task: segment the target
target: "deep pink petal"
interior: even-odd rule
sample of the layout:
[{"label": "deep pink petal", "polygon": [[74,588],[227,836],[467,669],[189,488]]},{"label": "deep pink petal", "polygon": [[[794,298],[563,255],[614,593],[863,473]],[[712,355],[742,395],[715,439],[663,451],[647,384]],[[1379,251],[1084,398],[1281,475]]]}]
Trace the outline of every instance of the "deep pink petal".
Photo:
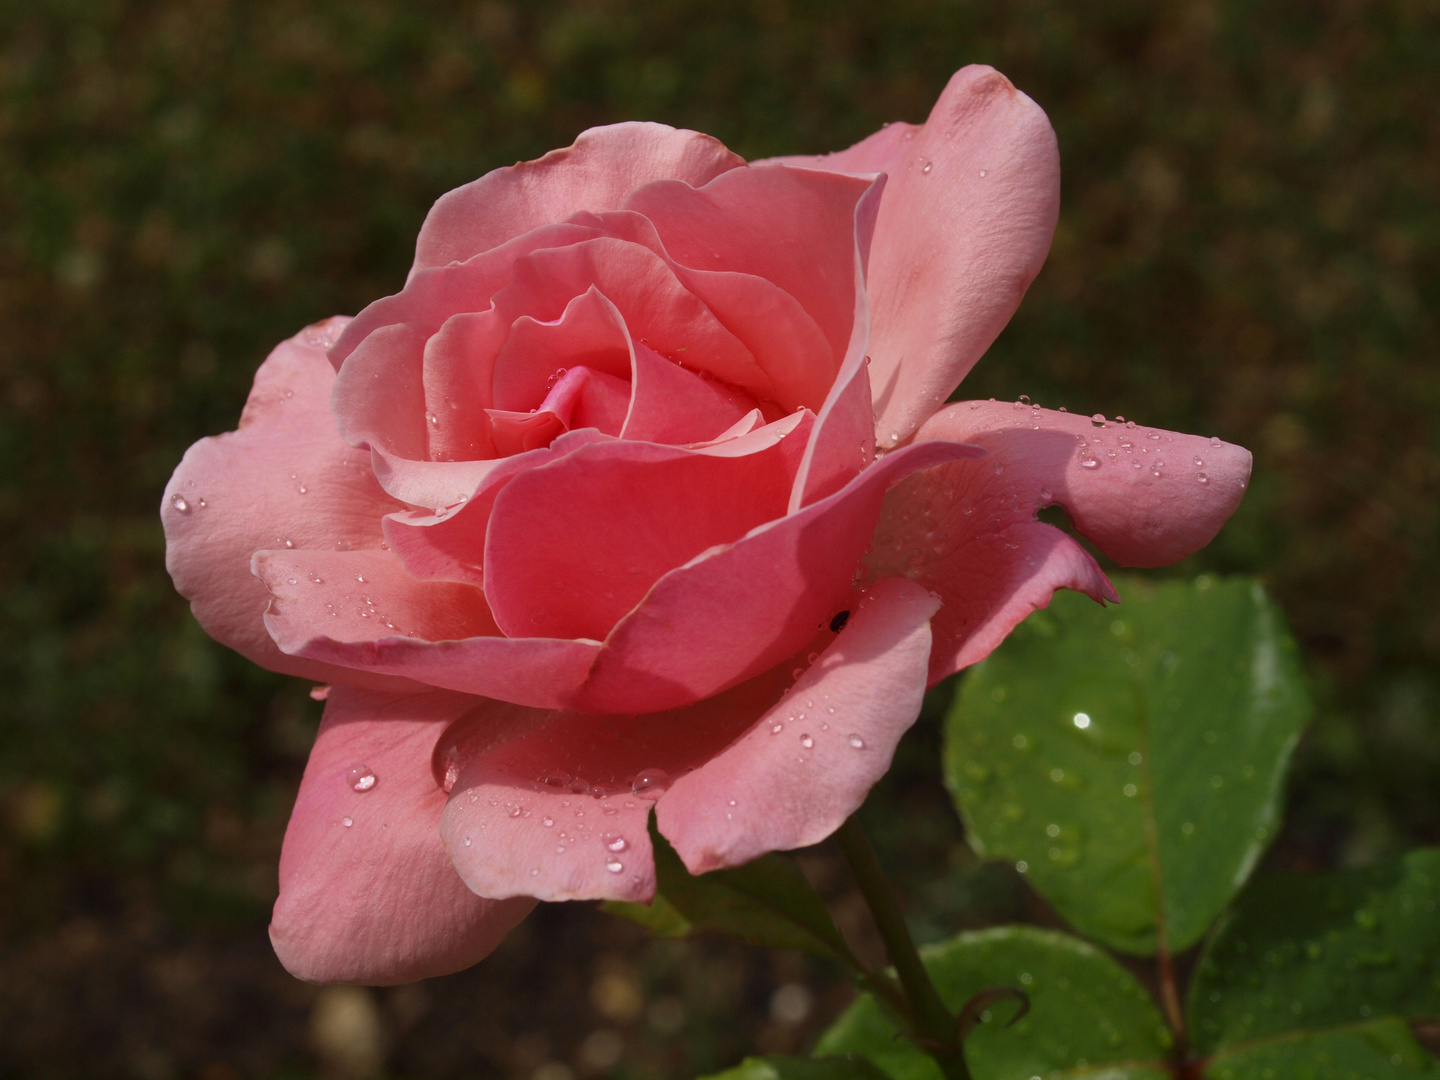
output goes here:
[{"label": "deep pink petal", "polygon": [[[334,375],[324,351],[345,321],[332,318],[279,345],[259,368],[237,431],[199,441],[190,448],[165,489],[161,511],[167,541],[166,564],[178,591],[189,599],[196,618],[211,636],[268,669],[326,682],[352,675],[325,664],[281,653],[265,630],[263,615],[271,597],[250,571],[251,557],[258,549],[292,547],[296,549],[378,548],[382,542],[380,519],[398,506],[376,485],[366,455],[344,444],[328,411]],[[394,679],[361,674],[351,680],[378,687],[397,686]]]},{"label": "deep pink petal", "polygon": [[621,436],[627,439],[679,445],[702,443],[714,439],[755,409],[756,402],[741,391],[687,369],[659,355],[651,349],[633,342],[631,397]]},{"label": "deep pink petal", "polygon": [[657,804],[657,824],[693,874],[743,864],[764,853],[816,844],[830,835],[860,806],[869,790],[888,768],[897,742],[918,716],[924,693],[930,645],[929,619],[941,604],[927,590],[906,580],[878,581],[857,604],[842,632],[775,706],[738,740],[705,764],[677,780]]},{"label": "deep pink petal", "polygon": [[755,452],[733,456],[627,441],[597,443],[513,478],[496,499],[485,541],[486,592],[498,623],[507,635],[602,639],[662,575],[716,545],[733,542],[761,523],[782,516],[811,421],[803,413],[789,434],[779,440],[764,440]]},{"label": "deep pink petal", "polygon": [[563,220],[578,212],[616,210],[633,190],[652,181],[672,179],[698,186],[745,163],[710,136],[651,123],[624,123],[587,130],[569,148],[556,150],[535,161],[498,169],[441,197],[428,214],[417,241],[415,271],[467,259],[537,227]]},{"label": "deep pink petal", "polygon": [[854,301],[855,208],[872,182],[829,172],[770,166],[731,170],[698,189],[670,181],[640,187],[626,200],[625,208],[645,215],[654,225],[669,254],[682,265],[699,270],[738,272],[767,280],[794,297],[819,326],[829,342],[836,368],[850,343]]},{"label": "deep pink petal", "polygon": [[445,511],[398,511],[387,516],[384,523],[385,537],[412,577],[456,581],[482,586],[484,581],[483,557],[485,537],[495,498],[508,482],[521,473],[604,438],[596,429],[566,432],[547,447],[488,462],[479,482],[468,492],[439,501],[435,508]]},{"label": "deep pink petal", "polygon": [[[457,777],[440,828],[448,851],[466,883],[477,892],[498,896],[536,896],[546,900],[587,899],[650,900],[655,888],[653,860],[647,829],[651,801],[632,792],[637,775],[660,781],[649,793],[652,800],[663,791],[665,782],[703,765],[751,725],[777,699],[788,679],[782,671],[772,673],[685,709],[635,716],[604,716],[572,712],[544,712],[491,703],[487,715],[458,725],[442,739],[441,751],[452,754]],[[488,733],[498,728],[522,730],[501,743]],[[473,736],[470,726],[484,724]]]},{"label": "deep pink petal", "polygon": [[889,175],[869,267],[872,322],[871,373],[880,443],[887,447],[906,440],[949,395],[1006,324],[1047,255],[1059,210],[1059,157],[1054,134],[1042,110],[994,69],[973,64],[953,76],[922,128],[894,124],[847,151],[807,163],[846,172],[880,170]]},{"label": "deep pink petal", "polygon": [[668,358],[732,384],[767,396],[768,380],[751,353],[680,280],[662,256],[644,245],[613,237],[604,237],[559,248],[542,249],[517,261],[511,282],[495,296],[496,314],[548,320],[558,319],[568,301],[593,287],[619,310],[631,336]]},{"label": "deep pink petal", "polygon": [[[286,552],[262,552],[254,563],[274,596],[265,624],[284,653],[350,669],[334,676],[351,683],[381,675],[399,675],[432,686],[545,708],[566,704],[582,687],[601,645],[595,641],[502,637],[485,609],[484,594],[472,586],[439,581],[418,581],[408,576],[389,553],[311,552],[299,559]],[[385,559],[353,560],[345,557],[383,554]]]},{"label": "deep pink petal", "polygon": [[921,427],[916,439],[942,439],[984,446],[1006,471],[995,487],[1019,498],[1028,519],[1033,508],[1054,503],[1064,506],[1078,530],[1122,566],[1162,566],[1185,558],[1210,542],[1239,505],[1248,482],[1252,458],[1246,449],[1214,439],[1108,421],[1102,428],[1084,417],[1012,403],[964,402],[949,406]]},{"label": "deep pink petal", "polygon": [[598,288],[591,286],[569,300],[557,320],[550,323],[525,314],[515,320],[495,361],[492,398],[495,408],[520,411],[536,408],[554,387],[557,369],[583,366],[627,380],[631,373],[629,335],[624,318]]},{"label": "deep pink petal", "polygon": [[[269,931],[277,954],[289,972],[308,981],[389,985],[460,971],[484,958],[531,909],[535,901],[523,897],[501,900],[483,899],[467,889],[447,859],[438,830],[445,799],[430,773],[433,743],[449,722],[475,704],[475,699],[442,692],[406,695],[377,693],[338,685],[331,693],[285,837],[280,863],[280,891]],[[368,790],[356,791],[355,782],[367,773],[376,778]]]},{"label": "deep pink petal", "polygon": [[738,542],[721,547],[663,576],[610,634],[583,693],[572,700],[575,707],[598,712],[647,712],[684,705],[710,696],[769,669],[798,650],[839,610],[872,535],[886,489],[911,472],[983,453],[975,448],[929,441],[886,456],[837,493],[753,530]]},{"label": "deep pink petal", "polygon": [[873,459],[875,444],[872,398],[868,374],[870,321],[865,280],[865,266],[884,185],[878,182],[870,186],[855,207],[852,250],[853,304],[850,341],[844,359],[823,405],[792,490],[789,508],[791,512],[840,490]]}]

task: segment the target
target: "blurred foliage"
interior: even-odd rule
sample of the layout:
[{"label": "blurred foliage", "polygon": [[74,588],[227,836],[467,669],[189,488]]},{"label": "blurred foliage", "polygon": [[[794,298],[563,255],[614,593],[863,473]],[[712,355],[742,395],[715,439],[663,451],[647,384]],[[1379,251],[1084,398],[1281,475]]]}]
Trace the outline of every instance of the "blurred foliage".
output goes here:
[{"label": "blurred foliage", "polygon": [[[318,710],[298,686],[256,670],[205,639],[167,583],[156,511],[163,482],[190,441],[234,426],[254,368],[272,344],[318,318],[359,308],[402,284],[418,223],[436,195],[493,167],[564,145],[589,124],[643,117],[708,130],[746,156],[840,148],[891,119],[921,120],[953,69],[991,62],[1046,108],[1058,132],[1066,177],[1062,217],[1051,258],[1014,322],[962,390],[968,396],[1018,396],[1232,439],[1256,451],[1256,477],[1243,508],[1215,545],[1180,569],[1262,573],[1291,622],[1316,682],[1321,719],[1300,748],[1278,860],[1295,865],[1361,865],[1440,834],[1440,264],[1440,112],[1434,105],[1440,14],[1428,0],[1312,0],[1304,3],[1108,0],[788,0],[531,0],[527,3],[372,0],[12,0],[0,5],[0,359],[0,930],[6,974],[41,979],[51,944],[152,911],[176,934],[257,934],[274,890],[275,853]],[[936,935],[952,932],[956,890],[1014,906],[1014,884],[965,862],[939,781],[934,727],[920,727],[886,788],[902,811],[873,829],[919,889],[953,853],[946,889],[924,893],[915,914]],[[3,997],[11,1044],[52,1048],[0,1053],[0,1073],[50,1059],[49,1076],[81,1073],[91,1015],[45,1036],[22,977]],[[204,1060],[131,1049],[107,1065],[118,1075],[174,1075]],[[506,1044],[471,1048],[469,1060],[525,1074],[547,1060]],[[728,1065],[722,1040],[688,1067]],[[96,1062],[125,1039],[89,1035]]]}]

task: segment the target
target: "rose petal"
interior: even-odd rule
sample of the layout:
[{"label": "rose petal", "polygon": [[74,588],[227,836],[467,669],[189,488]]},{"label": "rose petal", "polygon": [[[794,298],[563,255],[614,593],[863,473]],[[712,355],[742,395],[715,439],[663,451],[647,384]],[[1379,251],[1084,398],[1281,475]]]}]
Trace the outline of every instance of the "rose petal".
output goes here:
[{"label": "rose petal", "polygon": [[507,634],[563,638],[601,638],[641,599],[659,577],[714,545],[733,542],[760,523],[782,516],[811,420],[798,417],[791,433],[752,453],[732,456],[626,441],[596,443],[513,479],[497,497],[485,539],[486,592],[500,628]]},{"label": "rose petal", "polygon": [[419,234],[413,271],[466,259],[535,228],[564,219],[580,211],[617,210],[631,191],[654,180],[675,179],[699,187],[724,172],[745,163],[710,136],[651,123],[624,123],[586,130],[570,148],[554,151],[537,160],[494,171],[441,197],[429,212]]},{"label": "rose petal", "polygon": [[455,503],[443,515],[428,511],[398,511],[387,516],[384,523],[385,537],[410,574],[418,578],[457,581],[483,586],[483,558],[485,537],[495,498],[508,482],[520,473],[558,458],[580,447],[605,439],[596,429],[583,429],[562,434],[547,447],[484,463],[489,466],[471,493],[451,496],[436,508]]},{"label": "rose petal", "polygon": [[740,272],[770,282],[794,297],[819,326],[830,344],[833,372],[850,344],[854,305],[855,209],[872,182],[825,171],[768,166],[731,170],[699,189],[672,182],[658,182],[638,189],[627,198],[625,207],[648,217],[673,260],[699,270]]},{"label": "rose petal", "polygon": [[[383,559],[347,560],[342,556],[381,554],[328,552],[329,562],[320,561],[313,552],[297,559],[284,552],[265,552],[256,557],[256,567],[275,596],[265,620],[283,652],[351,669],[334,674],[340,681],[355,683],[381,675],[401,675],[427,685],[545,708],[563,706],[579,691],[601,647],[598,641],[501,637],[485,611],[483,594],[473,587],[443,582],[424,582],[410,578],[388,552]],[[304,576],[315,569],[318,583]]]},{"label": "rose petal", "polygon": [[[446,974],[469,967],[487,955],[535,904],[531,899],[486,900],[468,891],[446,856],[437,831],[445,799],[429,772],[430,752],[439,733],[475,700],[447,693],[381,694],[340,685],[332,691],[286,833],[280,861],[280,890],[269,932],[277,954],[289,972],[308,981],[389,985]],[[357,791],[357,768],[374,777],[373,786]]]},{"label": "rose petal", "polygon": [[841,367],[823,405],[793,486],[789,506],[790,512],[834,493],[845,485],[873,460],[875,447],[874,422],[868,373],[869,358],[866,354],[870,329],[867,293],[865,287],[865,266],[884,186],[882,181],[871,185],[855,208],[854,237],[852,260],[854,310],[850,342]]},{"label": "rose petal", "polygon": [[[270,595],[249,571],[253,552],[291,544],[295,549],[378,548],[383,539],[378,526],[381,517],[397,507],[375,483],[364,454],[346,446],[337,433],[328,409],[334,374],[323,352],[345,321],[332,318],[279,345],[259,368],[237,432],[200,440],[190,448],[167,485],[160,510],[167,540],[166,564],[178,591],[189,599],[194,616],[212,637],[266,668],[322,682],[349,676],[335,667],[282,653],[269,637],[262,620]],[[397,686],[395,679],[361,675],[358,681],[380,688]]]},{"label": "rose petal", "polygon": [[558,369],[584,366],[627,381],[631,376],[630,336],[623,316],[598,288],[591,286],[569,301],[557,321],[545,322],[526,314],[515,319],[494,364],[492,400],[495,408],[518,411],[536,408],[553,389]]},{"label": "rose petal", "polygon": [[880,442],[887,447],[904,441],[942,404],[1012,316],[1047,254],[1059,211],[1059,157],[1054,134],[1043,111],[994,69],[974,64],[953,75],[922,128],[894,124],[847,151],[829,157],[783,160],[846,172],[881,170],[889,175],[869,267],[872,324],[871,373]]},{"label": "rose petal", "polygon": [[[686,709],[635,716],[613,716],[532,710],[523,718],[513,707],[491,702],[482,720],[490,729],[523,726],[523,734],[500,743],[485,738],[462,764],[440,827],[445,844],[461,876],[474,891],[496,896],[536,896],[546,900],[595,899],[650,900],[656,884],[647,824],[651,802],[663,789],[665,778],[679,777],[709,760],[744,731],[777,699],[787,678],[774,672]],[[638,775],[659,780],[649,799],[634,795],[632,785]],[[447,734],[442,743],[468,741],[463,730]]]},{"label": "rose petal", "polygon": [[1214,439],[1109,421],[1103,428],[1083,417],[1016,403],[966,402],[947,407],[923,426],[916,439],[944,439],[984,446],[1006,470],[1004,486],[1024,503],[1027,518],[1033,519],[1032,508],[1055,502],[1064,506],[1078,530],[1120,565],[1154,567],[1181,560],[1209,543],[1238,506],[1248,482],[1252,458],[1246,449]]},{"label": "rose petal", "polygon": [[700,375],[666,359],[642,344],[633,342],[631,396],[621,438],[677,445],[702,443],[714,439],[755,409],[754,400],[735,388]]},{"label": "rose petal", "polygon": [[710,696],[773,667],[801,647],[840,608],[877,521],[884,490],[912,471],[984,453],[976,448],[929,441],[884,457],[837,493],[751,531],[739,541],[708,552],[660,578],[638,606],[614,627],[583,691],[572,700],[572,707],[598,712],[647,712],[684,705]]},{"label": "rose petal", "polygon": [[764,853],[816,844],[830,835],[860,806],[869,790],[888,768],[896,745],[920,713],[930,646],[929,619],[941,604],[929,591],[906,580],[878,581],[855,607],[843,631],[775,706],[739,740],[673,784],[657,805],[657,824],[693,874],[743,864]]}]

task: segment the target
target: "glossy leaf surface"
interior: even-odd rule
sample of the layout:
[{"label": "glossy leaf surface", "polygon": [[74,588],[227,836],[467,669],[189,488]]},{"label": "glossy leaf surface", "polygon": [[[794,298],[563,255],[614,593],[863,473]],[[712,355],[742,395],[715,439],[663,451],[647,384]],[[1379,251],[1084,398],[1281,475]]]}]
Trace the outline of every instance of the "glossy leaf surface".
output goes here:
[{"label": "glossy leaf surface", "polygon": [[[1086,1075],[1143,1080],[1166,1075],[1161,1066],[1171,1039],[1154,1001],[1131,975],[1101,951],[1067,934],[1016,925],[963,934],[921,952],[941,997],[956,1013],[976,993],[994,986],[1014,986],[1030,996],[1031,1010],[1011,1027],[1004,1026],[1018,1008],[1009,1001],[999,1002],[966,1042],[967,1059],[975,1080],[1027,1080],[1034,1076]],[[858,1053],[869,1057],[894,1080],[940,1080],[940,1070],[930,1058],[901,1037],[871,996],[862,996],[818,1042],[818,1054]]]},{"label": "glossy leaf surface", "polygon": [[1122,951],[1151,955],[1162,942],[1172,953],[1196,943],[1233,896],[1276,831],[1286,764],[1310,709],[1296,654],[1279,613],[1252,580],[1203,577],[1192,583],[1149,584],[1135,577],[1116,580],[1123,604],[1104,609],[1078,594],[1059,593],[1050,608],[1033,614],[993,655],[965,678],[948,721],[945,755],[946,781],[966,823],[971,843],[983,855],[1012,861],[1076,929]]},{"label": "glossy leaf surface", "polygon": [[1293,1032],[1344,1028],[1389,1016],[1412,1020],[1440,1020],[1440,849],[1422,849],[1390,864],[1364,870],[1312,875],[1277,875],[1258,878],[1244,893],[1203,953],[1189,996],[1189,1023],[1196,1048],[1203,1053],[1238,1044],[1282,1038]]},{"label": "glossy leaf surface", "polygon": [[1393,1018],[1337,1029],[1308,1033],[1248,1044],[1214,1057],[1202,1072],[1206,1080],[1382,1080],[1410,1080],[1440,1076],[1440,1065],[1417,1043],[1406,1024]]}]

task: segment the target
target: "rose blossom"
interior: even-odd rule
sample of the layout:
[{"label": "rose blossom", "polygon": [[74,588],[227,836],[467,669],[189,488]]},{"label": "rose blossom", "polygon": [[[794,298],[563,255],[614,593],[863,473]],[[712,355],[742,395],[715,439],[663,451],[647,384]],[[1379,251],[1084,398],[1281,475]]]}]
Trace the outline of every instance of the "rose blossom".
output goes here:
[{"label": "rose blossom", "polygon": [[587,130],[571,148],[491,173],[441,198],[424,221],[407,285],[354,318],[319,323],[278,347],[259,369],[238,430],[192,446],[164,494],[168,568],[208,633],[266,667],[333,685],[285,840],[271,939],[289,970],[311,980],[398,982],[460,969],[483,957],[538,899],[650,899],[655,886],[648,813],[694,873],[821,841],[861,804],[932,684],[984,656],[1059,587],[1117,599],[1091,555],[1035,513],[1057,502],[1095,544],[1124,565],[1163,565],[1206,544],[1240,501],[1250,455],[1225,443],[1007,402],[942,404],[1007,321],[1044,259],[1058,214],[1058,152],[1044,112],[991,69],[972,66],[954,76],[925,125],[893,124],[837,155],[746,164],[711,137],[647,123]]}]

